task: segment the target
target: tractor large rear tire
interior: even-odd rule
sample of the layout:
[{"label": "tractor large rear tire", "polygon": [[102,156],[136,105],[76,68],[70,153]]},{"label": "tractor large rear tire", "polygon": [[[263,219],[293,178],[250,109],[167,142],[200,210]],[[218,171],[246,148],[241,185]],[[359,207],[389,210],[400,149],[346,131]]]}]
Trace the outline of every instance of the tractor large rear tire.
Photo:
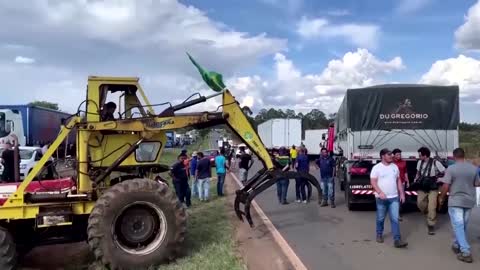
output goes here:
[{"label": "tractor large rear tire", "polygon": [[89,217],[88,226],[88,242],[97,260],[112,269],[141,269],[173,259],[177,256],[181,249],[181,245],[185,238],[186,228],[186,213],[184,208],[167,186],[150,179],[133,179],[116,184],[108,190],[97,200],[96,204]]},{"label": "tractor large rear tire", "polygon": [[17,257],[16,246],[13,238],[9,232],[4,228],[0,227],[0,269],[5,270],[11,270],[16,269],[17,263]]}]

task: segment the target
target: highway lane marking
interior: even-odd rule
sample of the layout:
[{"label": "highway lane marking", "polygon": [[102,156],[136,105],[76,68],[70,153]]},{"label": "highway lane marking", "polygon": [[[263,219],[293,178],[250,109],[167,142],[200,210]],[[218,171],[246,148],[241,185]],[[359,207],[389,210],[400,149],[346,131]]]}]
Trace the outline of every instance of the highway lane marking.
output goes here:
[{"label": "highway lane marking", "polygon": [[[290,246],[263,211],[259,205],[258,205],[254,199],[251,204],[257,213],[260,217],[267,228],[272,234],[272,236],[294,268],[294,269],[299,270],[307,270],[307,268],[299,258]],[[230,176],[234,179],[241,188],[243,188],[243,184],[241,182],[233,172],[229,172]]]}]

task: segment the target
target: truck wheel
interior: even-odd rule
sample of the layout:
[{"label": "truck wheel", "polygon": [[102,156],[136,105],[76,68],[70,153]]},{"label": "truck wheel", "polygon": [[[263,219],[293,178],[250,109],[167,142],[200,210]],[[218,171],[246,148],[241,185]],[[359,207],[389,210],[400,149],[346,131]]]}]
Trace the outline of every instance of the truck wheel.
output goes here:
[{"label": "truck wheel", "polygon": [[186,212],[174,194],[164,185],[149,179],[134,179],[119,183],[107,190],[97,201],[89,217],[88,224],[88,242],[97,260],[112,269],[136,269],[162,263],[177,256],[185,237],[186,229]]},{"label": "truck wheel", "polygon": [[17,263],[17,257],[16,246],[13,238],[9,232],[4,228],[0,227],[0,269],[5,270],[11,270],[16,269]]}]

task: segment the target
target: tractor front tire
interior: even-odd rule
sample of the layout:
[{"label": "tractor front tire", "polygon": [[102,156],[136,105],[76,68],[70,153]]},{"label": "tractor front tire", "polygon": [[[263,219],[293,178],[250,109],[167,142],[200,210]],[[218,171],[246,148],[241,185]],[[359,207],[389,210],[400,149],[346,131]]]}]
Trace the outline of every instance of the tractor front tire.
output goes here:
[{"label": "tractor front tire", "polygon": [[13,238],[11,234],[4,228],[0,227],[0,269],[5,270],[10,270],[17,269],[17,257],[16,246]]},{"label": "tractor front tire", "polygon": [[179,253],[186,234],[186,213],[184,208],[167,186],[150,179],[132,179],[117,184],[107,190],[97,201],[89,217],[88,224],[88,243],[97,260],[111,269],[142,269],[174,259]]}]

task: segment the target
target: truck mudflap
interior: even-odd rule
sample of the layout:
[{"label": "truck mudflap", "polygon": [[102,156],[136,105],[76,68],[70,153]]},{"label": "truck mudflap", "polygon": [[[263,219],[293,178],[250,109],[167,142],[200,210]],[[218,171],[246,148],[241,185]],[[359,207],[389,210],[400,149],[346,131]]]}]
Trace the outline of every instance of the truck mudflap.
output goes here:
[{"label": "truck mudflap", "polygon": [[[298,178],[304,178],[316,188],[318,193],[318,203],[320,204],[322,197],[322,193],[320,185],[317,179],[312,175],[308,173],[304,173],[293,171],[284,172],[278,169],[272,170],[268,170],[264,168],[259,171],[251,178],[247,181],[242,189],[236,191],[236,196],[234,204],[235,213],[239,219],[243,221],[243,215],[252,228],[254,225],[251,216],[250,209],[252,200],[259,194],[275,184],[279,179],[286,179],[290,180]],[[244,211],[240,210],[240,204],[244,204]]]}]

